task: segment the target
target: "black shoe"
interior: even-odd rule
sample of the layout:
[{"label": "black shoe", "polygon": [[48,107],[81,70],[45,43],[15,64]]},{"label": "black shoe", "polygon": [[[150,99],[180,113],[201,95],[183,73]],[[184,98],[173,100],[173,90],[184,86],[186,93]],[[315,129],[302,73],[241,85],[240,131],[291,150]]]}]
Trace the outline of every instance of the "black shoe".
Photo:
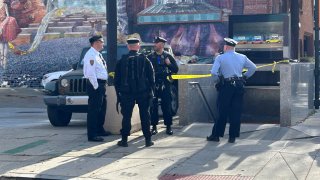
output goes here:
[{"label": "black shoe", "polygon": [[97,137],[88,138],[88,141],[97,142],[102,142],[105,140],[101,137],[99,136],[95,136]]},{"label": "black shoe", "polygon": [[170,126],[167,126],[166,130],[166,134],[171,135],[173,134],[173,132]]},{"label": "black shoe", "polygon": [[156,135],[158,133],[157,128],[157,126],[155,125],[153,125],[151,130],[151,134],[154,135]]},{"label": "black shoe", "polygon": [[235,143],[235,139],[237,138],[233,137],[229,137],[229,138],[228,142],[231,143]]},{"label": "black shoe", "polygon": [[211,141],[218,142],[220,141],[219,137],[210,135],[211,136],[207,136],[206,140],[207,138],[207,141]]},{"label": "black shoe", "polygon": [[118,147],[119,146],[124,147],[128,147],[128,145],[127,141],[121,141],[123,140],[117,142]]},{"label": "black shoe", "polygon": [[155,143],[150,140],[146,140],[145,145],[147,147],[151,147],[149,146],[155,145],[153,144]]},{"label": "black shoe", "polygon": [[98,133],[99,136],[107,136],[112,135],[109,131],[106,131]]}]

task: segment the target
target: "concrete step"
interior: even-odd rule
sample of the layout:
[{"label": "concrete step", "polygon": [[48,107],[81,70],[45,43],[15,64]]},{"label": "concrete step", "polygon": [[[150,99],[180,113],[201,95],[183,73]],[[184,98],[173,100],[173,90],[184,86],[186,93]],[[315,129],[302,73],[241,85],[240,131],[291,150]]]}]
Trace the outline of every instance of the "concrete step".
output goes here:
[{"label": "concrete step", "polygon": [[98,17],[91,17],[87,18],[87,21],[91,21],[100,20],[105,20],[106,22],[106,17],[102,17],[96,16]]},{"label": "concrete step", "polygon": [[56,39],[61,38],[62,34],[60,33],[45,33],[42,40],[44,41]]},{"label": "concrete step", "polygon": [[38,27],[39,27],[40,23],[31,23],[30,25],[29,23],[29,28]]},{"label": "concrete step", "polygon": [[74,27],[70,26],[67,26],[65,27],[48,27],[47,32],[47,33],[56,32],[63,33],[68,32],[72,32],[72,28]]},{"label": "concrete step", "polygon": [[49,25],[49,27],[62,27],[69,26],[73,26],[77,23],[75,22],[50,22]]},{"label": "concrete step", "polygon": [[90,26],[78,26],[74,28],[74,32],[90,32],[92,29],[92,27]]},{"label": "concrete step", "polygon": [[67,32],[62,35],[65,37],[70,37],[75,38],[84,37],[88,37],[89,36],[89,32]]},{"label": "concrete step", "polygon": [[20,33],[24,34],[27,34],[36,33],[38,29],[38,27],[30,27],[28,28],[21,28],[22,32]]},{"label": "concrete step", "polygon": [[77,21],[75,22],[80,21],[85,21],[85,19],[83,18],[70,18],[66,17],[66,18],[61,19],[61,22],[72,22]]},{"label": "concrete step", "polygon": [[[83,21],[83,26],[91,26],[91,25],[89,21]],[[106,20],[102,20],[102,24],[105,25],[103,24],[107,24]],[[94,21],[96,20],[92,20],[90,21]]]},{"label": "concrete step", "polygon": [[24,44],[30,44],[31,40],[31,34],[29,33],[22,33],[18,34],[17,38],[13,41],[11,42],[14,44],[18,46]]},{"label": "concrete step", "polygon": [[66,17],[68,18],[84,18],[86,16],[79,14],[75,15],[70,15]]}]

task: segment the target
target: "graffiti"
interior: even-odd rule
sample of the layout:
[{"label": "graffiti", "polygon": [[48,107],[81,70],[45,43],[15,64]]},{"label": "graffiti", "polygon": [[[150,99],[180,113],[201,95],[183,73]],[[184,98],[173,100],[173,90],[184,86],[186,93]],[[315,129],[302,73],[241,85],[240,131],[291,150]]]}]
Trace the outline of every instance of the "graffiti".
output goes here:
[{"label": "graffiti", "polygon": [[[72,64],[79,61],[80,52],[83,47],[89,46],[88,38],[94,34],[106,35],[106,0],[0,0],[0,61],[0,84],[7,84],[11,86],[22,86],[33,87],[39,85],[43,74],[54,71],[69,70]],[[200,59],[204,57],[212,60],[213,56],[221,51],[224,37],[228,36],[228,16],[234,14],[278,13],[280,6],[279,0],[187,0],[117,0],[117,30],[119,43],[125,43],[128,34],[139,34],[143,42],[152,42],[155,35],[166,38],[174,51],[179,51],[185,57],[196,56]],[[9,21],[11,30],[7,30],[4,25]],[[9,31],[11,34],[3,38]],[[28,11],[22,9],[27,7]]]}]

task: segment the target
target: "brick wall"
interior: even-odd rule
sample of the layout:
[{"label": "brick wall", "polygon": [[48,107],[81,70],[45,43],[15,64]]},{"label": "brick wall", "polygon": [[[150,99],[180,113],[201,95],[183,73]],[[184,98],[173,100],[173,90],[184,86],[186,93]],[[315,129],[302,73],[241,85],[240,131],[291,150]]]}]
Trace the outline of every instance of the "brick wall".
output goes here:
[{"label": "brick wall", "polygon": [[[303,49],[305,45],[304,44],[304,35],[310,35],[311,40],[313,40],[314,32],[313,27],[314,29],[313,14],[313,1],[311,1],[301,0],[302,4],[302,8],[300,11],[300,20],[301,26],[300,28],[299,39],[302,40],[302,47],[299,49]],[[307,51],[307,56],[313,56],[314,49],[313,42],[314,41],[310,42],[309,42],[307,46],[310,47]]]}]

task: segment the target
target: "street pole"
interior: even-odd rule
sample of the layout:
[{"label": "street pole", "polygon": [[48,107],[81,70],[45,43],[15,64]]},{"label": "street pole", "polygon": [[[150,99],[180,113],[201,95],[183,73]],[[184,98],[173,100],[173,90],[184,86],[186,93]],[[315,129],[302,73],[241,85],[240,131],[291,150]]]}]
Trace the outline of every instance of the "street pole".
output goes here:
[{"label": "street pole", "polygon": [[319,109],[320,102],[319,99],[319,0],[315,0],[314,9],[314,22],[315,38],[314,42],[315,50],[315,68],[314,72],[315,78],[315,96],[314,103],[315,109]]},{"label": "street pole", "polygon": [[[108,72],[114,72],[115,70],[116,63],[117,59],[117,0],[106,0],[106,4],[107,28],[107,52]],[[108,83],[111,84],[113,84],[113,79],[111,78],[110,77]]]},{"label": "street pole", "polygon": [[300,12],[299,7],[299,1],[297,0],[291,0],[290,8],[291,24],[291,58],[294,59],[298,59],[299,57],[299,16]]}]

